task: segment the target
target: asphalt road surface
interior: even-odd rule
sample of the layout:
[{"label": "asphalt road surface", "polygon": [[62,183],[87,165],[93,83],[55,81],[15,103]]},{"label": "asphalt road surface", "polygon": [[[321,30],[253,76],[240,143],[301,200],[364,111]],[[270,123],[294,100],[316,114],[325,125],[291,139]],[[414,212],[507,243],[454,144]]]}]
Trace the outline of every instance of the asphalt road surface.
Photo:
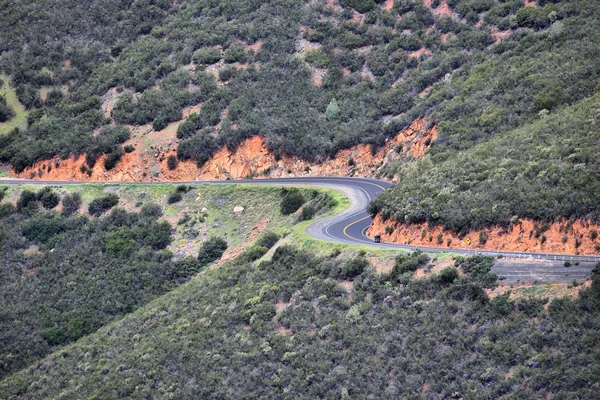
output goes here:
[{"label": "asphalt road surface", "polygon": [[[564,254],[534,253],[456,249],[381,243],[377,244],[364,233],[371,222],[371,216],[365,211],[369,201],[393,185],[388,182],[364,178],[324,177],[300,177],[298,178],[287,178],[215,181],[163,182],[138,183],[116,182],[93,182],[101,184],[163,184],[167,183],[196,185],[205,184],[301,185],[306,186],[324,187],[340,191],[350,199],[350,206],[341,213],[316,222],[308,227],[307,233],[315,238],[335,243],[368,245],[374,247],[410,250],[418,249],[429,252],[440,252],[467,255],[479,254],[497,257],[502,256],[501,260],[497,261],[493,271],[499,275],[505,277],[507,282],[564,282],[581,281],[589,277],[594,264],[600,261],[600,256],[579,256]],[[60,185],[82,184],[88,182],[58,181],[37,181],[14,179],[0,179],[0,184],[27,184]],[[572,264],[579,263],[569,268],[563,266],[565,260],[570,260]]]}]

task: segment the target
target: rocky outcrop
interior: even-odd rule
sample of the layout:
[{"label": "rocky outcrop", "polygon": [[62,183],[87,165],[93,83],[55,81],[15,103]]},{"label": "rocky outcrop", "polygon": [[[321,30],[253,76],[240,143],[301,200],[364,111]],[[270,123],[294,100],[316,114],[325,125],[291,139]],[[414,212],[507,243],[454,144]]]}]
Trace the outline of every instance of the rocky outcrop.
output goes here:
[{"label": "rocky outcrop", "polygon": [[528,252],[537,252],[586,255],[598,255],[600,247],[600,226],[582,220],[570,221],[563,221],[551,224],[544,224],[526,219],[515,220],[509,228],[495,227],[478,231],[472,231],[463,236],[459,236],[438,226],[430,228],[427,223],[419,224],[403,224],[393,221],[384,221],[378,214],[366,234],[371,237],[380,234],[383,242],[445,248],[450,247],[454,248]]},{"label": "rocky outcrop", "polygon": [[132,127],[133,137],[128,143],[136,147],[132,153],[125,154],[116,167],[109,171],[104,169],[104,157],[99,158],[90,174],[81,168],[85,161],[85,156],[73,157],[66,160],[54,159],[39,162],[16,176],[30,179],[126,182],[241,179],[251,177],[335,176],[358,176],[363,177],[375,175],[380,168],[392,160],[403,157],[414,159],[421,158],[438,137],[437,126],[428,129],[425,116],[416,120],[407,128],[400,132],[377,151],[373,152],[371,146],[361,144],[337,153],[335,157],[328,159],[322,163],[312,163],[293,156],[285,156],[278,159],[268,148],[263,138],[257,135],[244,141],[234,152],[224,147],[200,168],[193,161],[179,162],[176,170],[168,170],[167,161],[169,155],[175,155],[178,141],[176,137],[177,123],[171,124],[161,132],[153,132],[150,126]]}]

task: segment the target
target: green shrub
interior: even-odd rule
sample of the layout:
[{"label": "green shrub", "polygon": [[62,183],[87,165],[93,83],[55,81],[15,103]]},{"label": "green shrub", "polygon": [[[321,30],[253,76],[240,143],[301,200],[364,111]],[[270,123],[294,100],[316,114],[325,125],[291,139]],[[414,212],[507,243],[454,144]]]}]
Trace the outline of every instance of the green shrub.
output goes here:
[{"label": "green shrub", "polygon": [[401,275],[407,272],[412,272],[416,271],[419,267],[424,265],[428,262],[429,258],[426,254],[419,251],[416,251],[410,254],[401,254],[396,257],[394,266],[390,274],[390,277],[396,279]]},{"label": "green shrub", "polygon": [[121,159],[124,153],[122,148],[118,147],[112,152],[107,156],[104,162],[104,167],[107,171],[113,169]]},{"label": "green shrub", "polygon": [[109,210],[115,206],[119,203],[119,197],[115,194],[111,193],[99,198],[97,198],[91,201],[88,207],[88,213],[93,216],[97,217]]},{"label": "green shrub", "polygon": [[139,214],[142,217],[147,217],[152,219],[155,220],[162,216],[162,210],[161,206],[155,203],[145,203],[141,208]]},{"label": "green shrub", "polygon": [[304,197],[300,191],[294,188],[287,190],[287,191],[282,200],[280,206],[280,210],[283,215],[289,215],[297,211],[306,201]]},{"label": "green shrub", "polygon": [[226,241],[220,237],[211,237],[204,241],[199,251],[198,258],[199,263],[204,266],[209,264],[221,258],[228,246]]},{"label": "green shrub", "polygon": [[178,165],[178,161],[176,156],[174,155],[169,155],[167,159],[167,165],[169,170],[174,170],[176,169]]},{"label": "green shrub", "polygon": [[220,69],[218,73],[219,75],[219,79],[224,82],[228,81],[235,76],[237,72],[236,68],[232,66],[226,65]]},{"label": "green shrub", "polygon": [[195,64],[202,65],[208,65],[216,63],[221,60],[221,52],[218,48],[214,47],[206,47],[198,49],[194,52],[193,56],[193,60]]},{"label": "green shrub", "polygon": [[49,187],[46,187],[37,193],[38,200],[41,202],[42,206],[46,209],[52,209],[56,207],[60,202],[60,196]]},{"label": "green shrub", "polygon": [[21,212],[27,209],[37,209],[37,200],[38,202],[37,194],[29,190],[23,190],[20,195],[19,199],[17,201],[16,207],[18,212]]},{"label": "green shrub", "polygon": [[13,110],[9,107],[4,96],[0,94],[0,123],[5,122],[12,118],[15,114]]},{"label": "green shrub", "polygon": [[227,63],[232,63],[237,62],[244,63],[247,59],[247,55],[244,48],[241,44],[237,43],[233,43],[225,50],[224,55],[224,61]]},{"label": "green shrub", "polygon": [[195,160],[199,168],[203,165],[215,154],[219,147],[217,142],[212,136],[200,134],[181,141],[177,150],[177,157],[181,160],[186,160],[190,159]]},{"label": "green shrub", "polygon": [[63,208],[61,212],[62,215],[67,217],[73,214],[78,212],[81,206],[82,202],[80,194],[76,192],[72,194],[68,194],[63,197],[62,202]]},{"label": "green shrub", "polygon": [[105,245],[106,253],[111,256],[116,257],[124,257],[128,255],[132,249],[135,243],[135,236],[131,229],[127,227],[123,227],[108,234],[105,240]]},{"label": "green shrub", "polygon": [[268,252],[268,248],[260,246],[255,245],[248,248],[242,253],[241,258],[243,260],[247,262],[252,262],[258,260]]},{"label": "green shrub", "polygon": [[340,0],[340,4],[344,7],[355,9],[358,13],[365,13],[371,11],[375,6],[375,0]]},{"label": "green shrub", "polygon": [[177,191],[170,194],[169,195],[167,199],[168,204],[173,204],[181,201],[183,197],[182,196],[181,192]]},{"label": "green shrub", "polygon": [[28,239],[40,243],[46,243],[54,236],[65,231],[67,229],[63,218],[57,215],[47,214],[40,214],[29,219],[23,227],[22,234]]},{"label": "green shrub", "polygon": [[264,247],[268,249],[272,248],[279,240],[280,236],[273,232],[269,231],[264,233],[257,239],[255,245],[260,247]]},{"label": "green shrub", "polygon": [[479,244],[481,245],[485,245],[487,242],[488,236],[486,232],[482,231],[480,231],[479,234]]}]

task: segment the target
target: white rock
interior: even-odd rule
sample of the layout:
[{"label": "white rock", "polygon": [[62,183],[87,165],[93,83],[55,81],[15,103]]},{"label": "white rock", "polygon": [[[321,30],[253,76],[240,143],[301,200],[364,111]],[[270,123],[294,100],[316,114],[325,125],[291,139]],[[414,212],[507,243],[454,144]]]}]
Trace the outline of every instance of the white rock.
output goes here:
[{"label": "white rock", "polygon": [[209,210],[205,207],[204,206],[201,210],[202,215],[203,214],[206,214],[208,211]]},{"label": "white rock", "polygon": [[238,215],[243,213],[244,209],[244,208],[240,206],[235,206],[233,210],[235,214],[239,214]]}]

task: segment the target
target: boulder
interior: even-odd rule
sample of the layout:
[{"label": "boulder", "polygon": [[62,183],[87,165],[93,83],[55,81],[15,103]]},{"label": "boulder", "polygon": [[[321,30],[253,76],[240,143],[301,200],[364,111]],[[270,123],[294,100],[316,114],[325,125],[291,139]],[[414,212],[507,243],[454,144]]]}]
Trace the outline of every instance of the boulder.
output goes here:
[{"label": "boulder", "polygon": [[233,208],[233,212],[238,215],[242,214],[244,210],[244,208],[240,206],[237,206]]}]

